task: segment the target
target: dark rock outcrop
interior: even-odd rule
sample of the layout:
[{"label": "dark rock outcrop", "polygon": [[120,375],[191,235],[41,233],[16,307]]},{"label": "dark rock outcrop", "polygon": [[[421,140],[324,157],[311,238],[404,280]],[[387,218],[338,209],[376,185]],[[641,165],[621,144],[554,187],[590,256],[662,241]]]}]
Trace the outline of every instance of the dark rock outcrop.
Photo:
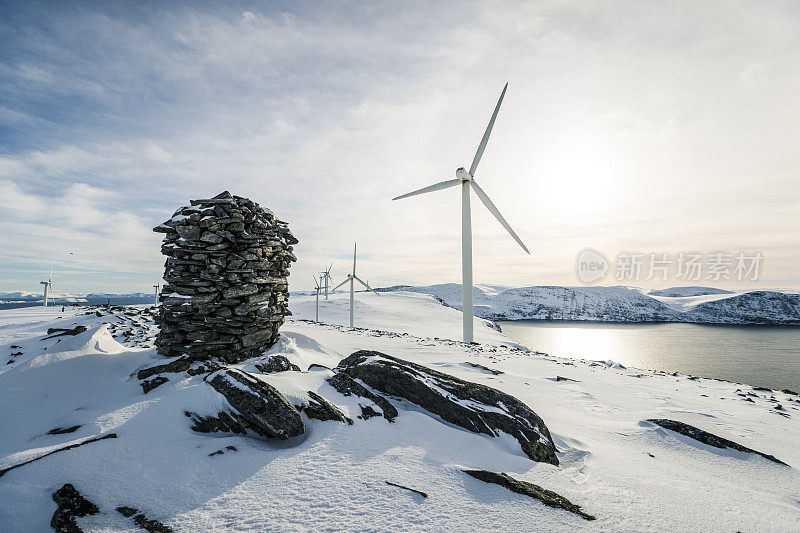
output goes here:
[{"label": "dark rock outcrop", "polygon": [[169,381],[168,378],[162,376],[158,376],[150,380],[141,381],[140,385],[142,386],[144,394],[146,394],[152,390]]},{"label": "dark rock outcrop", "polygon": [[204,417],[191,413],[195,425],[192,429],[203,432],[224,431],[244,433],[247,428],[266,438],[288,439],[305,433],[305,426],[299,412],[273,387],[240,370],[226,368],[210,375],[205,379],[214,389],[225,397],[231,407],[231,411],[218,413],[217,417]]},{"label": "dark rock outcrop", "polygon": [[150,533],[172,533],[173,530],[159,521],[148,518],[136,508],[125,506],[121,506],[116,508],[118,512],[127,518],[132,518],[137,525]]},{"label": "dark rock outcrop", "polygon": [[175,373],[184,372],[190,369],[192,362],[188,357],[182,357],[166,363],[143,369],[138,371],[137,374],[138,379],[143,380],[160,373]]},{"label": "dark rock outcrop", "polygon": [[533,460],[558,465],[556,450],[548,429],[540,417],[515,397],[487,386],[468,382],[414,363],[395,358],[379,352],[362,350],[354,353],[340,362],[335,371],[346,374],[385,394],[403,398],[439,416],[446,421],[471,431],[495,437],[500,430],[516,438],[525,454]]},{"label": "dark rock outcrop", "polygon": [[89,515],[97,514],[99,510],[97,506],[85,498],[70,484],[64,484],[62,487],[53,493],[52,498],[56,503],[58,507],[52,517],[50,524],[53,529],[60,533],[81,533],[82,529],[77,524],[75,517],[83,517]]},{"label": "dark rock outcrop", "polygon": [[190,201],[191,205],[178,209],[171,218],[153,230],[165,234],[161,252],[167,256],[158,322],[161,327],[156,343],[159,353],[168,356],[188,355],[193,360],[215,359],[227,362],[236,362],[259,355],[277,341],[280,327],[288,314],[288,283],[289,267],[295,259],[292,246],[298,242],[292,235],[286,223],[276,218],[273,213],[248,199],[232,195],[226,191],[213,198]]},{"label": "dark rock outcrop", "polygon": [[463,470],[463,472],[475,478],[485,482],[500,485],[516,493],[531,497],[539,500],[546,505],[551,507],[563,509],[576,514],[587,520],[595,520],[595,517],[586,513],[581,510],[580,506],[573,504],[569,500],[558,494],[534,484],[516,479],[505,473],[498,473],[482,470]]},{"label": "dark rock outcrop", "polygon": [[346,423],[352,425],[353,421],[342,413],[340,409],[318,394],[312,391],[308,391],[309,397],[309,404],[302,408],[308,417],[316,420],[325,421],[333,420]]},{"label": "dark rock outcrop", "polygon": [[296,365],[292,364],[285,356],[279,355],[274,355],[269,357],[265,363],[257,363],[253,366],[262,373],[273,373],[285,371],[300,371],[300,368]]},{"label": "dark rock outcrop", "polygon": [[74,328],[70,329],[58,328],[48,328],[47,333],[48,337],[46,337],[42,340],[63,336],[75,336],[79,334],[87,331],[87,327],[83,325],[79,325]]},{"label": "dark rock outcrop", "polygon": [[359,406],[362,412],[361,416],[364,420],[377,416],[383,416],[387,421],[392,422],[398,415],[396,408],[387,400],[381,396],[374,393],[345,373],[337,373],[326,381],[341,394],[345,396],[356,395],[369,401],[380,410],[376,411],[370,404],[364,405],[359,402]]},{"label": "dark rock outcrop", "polygon": [[696,440],[710,446],[722,449],[730,448],[742,452],[753,453],[776,463],[788,466],[787,464],[770,455],[757,451],[685,423],[667,419],[648,419],[647,421],[669,430],[673,431]]},{"label": "dark rock outcrop", "polygon": [[77,443],[72,444],[57,448],[38,456],[20,463],[1,469],[0,470],[0,477],[1,477],[10,471],[23,466],[39,460],[45,457],[64,451],[72,449],[88,444],[108,439],[117,439],[117,433],[110,433],[102,436],[90,438]]},{"label": "dark rock outcrop", "polygon": [[48,435],[53,435],[66,434],[74,432],[82,426],[80,425],[74,425],[76,426],[64,427],[66,428],[58,427],[54,428],[47,432]]}]

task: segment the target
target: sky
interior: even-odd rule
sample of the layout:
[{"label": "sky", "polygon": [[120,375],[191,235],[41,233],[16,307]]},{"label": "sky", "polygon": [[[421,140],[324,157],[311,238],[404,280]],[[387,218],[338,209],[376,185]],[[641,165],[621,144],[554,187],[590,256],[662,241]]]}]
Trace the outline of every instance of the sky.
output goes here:
[{"label": "sky", "polygon": [[[0,291],[39,291],[52,265],[55,292],[149,292],[164,270],[159,235],[151,230],[191,199],[213,196],[224,190],[252,199],[287,221],[299,242],[290,279],[291,290],[309,289],[313,276],[332,261],[334,284],[342,280],[351,264],[353,243],[358,241],[358,275],[375,286],[460,282],[461,202],[458,188],[392,202],[397,195],[454,177],[456,168],[469,166],[504,82],[510,85],[476,178],[531,251],[526,255],[473,195],[474,282],[509,286],[582,284],[576,274],[576,257],[586,247],[599,251],[611,264],[604,285],[759,287],[800,288],[800,149],[800,4],[791,1],[605,2],[567,0],[531,2],[242,2],[201,4],[197,2],[0,2]],[[621,256],[652,253],[675,258],[681,253],[762,255],[757,279],[682,281],[670,273],[667,279],[615,279]]]}]

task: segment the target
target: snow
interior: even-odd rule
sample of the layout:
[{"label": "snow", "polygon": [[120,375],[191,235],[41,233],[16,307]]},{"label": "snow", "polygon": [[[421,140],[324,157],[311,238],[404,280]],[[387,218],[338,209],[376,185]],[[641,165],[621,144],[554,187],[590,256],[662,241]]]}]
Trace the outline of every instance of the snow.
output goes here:
[{"label": "snow", "polygon": [[[55,506],[50,495],[64,483],[70,483],[101,509],[98,515],[77,519],[84,531],[136,531],[134,524],[113,509],[127,504],[179,531],[344,531],[538,530],[553,531],[800,531],[800,404],[784,393],[756,391],[745,385],[625,368],[612,364],[554,358],[522,349],[483,322],[475,324],[477,346],[460,343],[461,314],[427,295],[412,292],[356,293],[355,330],[349,330],[348,296],[340,293],[320,302],[321,325],[314,323],[314,296],[291,296],[292,317],[282,329],[282,339],[267,353],[284,355],[304,370],[313,363],[330,367],[357,349],[373,349],[507,392],[529,405],[547,423],[558,450],[559,466],[533,462],[523,454],[514,438],[475,434],[445,423],[409,402],[392,400],[400,413],[394,424],[380,418],[357,420],[359,398],[339,396],[324,380],[333,373],[323,368],[256,376],[284,393],[292,403],[306,401],[307,391],[317,391],[356,421],[354,425],[305,419],[307,434],[288,443],[241,436],[193,433],[184,411],[213,414],[226,407],[225,400],[197,376],[167,375],[171,381],[144,395],[134,372],[164,361],[150,346],[153,328],[140,317],[84,314],[85,308],[68,309],[64,314],[38,307],[0,311],[0,354],[22,351],[12,364],[0,364],[0,466],[13,465],[61,446],[114,431],[119,436],[55,454],[0,476],[0,531],[46,531]],[[559,493],[598,517],[595,523],[462,474],[464,467],[508,473]],[[778,465],[755,455],[715,449],[644,421],[649,418],[670,418],[686,422],[783,460],[792,467]],[[80,323],[90,330],[69,340],[44,339],[48,327],[72,328]],[[386,480],[428,492],[428,499],[387,485]],[[71,434],[47,435],[50,428],[82,425]],[[503,370],[501,375],[491,375],[465,361]],[[777,414],[772,397],[785,407],[788,417]],[[754,403],[743,401],[736,389],[753,394]],[[208,456],[232,444],[238,451]],[[126,340],[124,328],[136,328],[136,335]],[[251,361],[238,366],[255,373]],[[579,381],[555,381],[558,375]]]}]

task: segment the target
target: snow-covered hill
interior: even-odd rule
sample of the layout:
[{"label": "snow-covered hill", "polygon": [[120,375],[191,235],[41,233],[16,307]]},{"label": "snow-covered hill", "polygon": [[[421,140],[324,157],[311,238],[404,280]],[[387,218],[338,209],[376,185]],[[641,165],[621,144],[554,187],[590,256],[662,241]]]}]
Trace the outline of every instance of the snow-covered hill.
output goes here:
[{"label": "snow-covered hill", "polygon": [[[313,297],[292,297],[293,318],[282,329],[282,339],[266,355],[282,355],[302,370],[264,374],[248,360],[236,366],[275,388],[294,403],[306,402],[312,392],[326,398],[355,423],[302,418],[308,431],[293,440],[276,442],[253,435],[193,432],[187,413],[216,413],[226,402],[199,376],[184,372],[163,374],[168,380],[145,394],[136,371],[166,362],[151,346],[155,332],[150,311],[143,307],[111,310],[36,308],[0,311],[0,352],[10,363],[0,365],[0,470],[15,466],[0,476],[0,531],[47,531],[56,507],[51,495],[67,482],[97,507],[97,513],[76,520],[83,531],[139,531],[135,517],[156,521],[175,531],[395,531],[490,530],[513,531],[800,531],[800,402],[795,395],[724,382],[624,368],[617,364],[560,359],[522,350],[489,326],[476,328],[477,345],[452,340],[460,335],[461,314],[420,293],[357,294],[354,331],[346,327],[348,296],[340,293],[321,303],[321,324],[313,323]],[[378,351],[511,394],[535,411],[547,424],[557,449],[559,466],[530,460],[507,434],[494,437],[464,430],[403,399],[389,398],[399,412],[393,423],[381,417],[359,419],[359,398],[339,394],[326,381],[336,363],[360,348]],[[464,474],[466,468],[503,472],[562,495],[596,518],[595,522]],[[782,460],[788,467],[755,454],[711,446],[654,424],[647,419],[676,419]],[[48,328],[68,329],[75,335],[47,336]],[[386,482],[423,491],[426,497]]]},{"label": "snow-covered hill", "polygon": [[[615,322],[680,322],[734,324],[775,324],[800,325],[800,295],[795,291],[729,291],[704,287],[682,287],[660,290],[648,290],[625,286],[605,287],[594,286],[580,287],[541,286],[516,288],[504,288],[476,286],[473,290],[475,315],[489,320],[517,320],[521,319],[598,321]],[[431,295],[450,307],[461,309],[461,284],[448,283],[421,287],[397,286],[378,290],[391,292],[397,290]]]}]

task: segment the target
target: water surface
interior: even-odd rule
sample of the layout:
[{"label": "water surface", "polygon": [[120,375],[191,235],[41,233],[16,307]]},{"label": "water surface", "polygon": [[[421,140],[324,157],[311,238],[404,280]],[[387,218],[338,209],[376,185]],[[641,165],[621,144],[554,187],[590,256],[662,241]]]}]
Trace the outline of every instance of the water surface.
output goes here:
[{"label": "water surface", "polygon": [[723,379],[757,386],[800,391],[800,328],[773,326],[734,326],[669,323],[659,324],[613,324],[609,323],[521,320],[499,322],[504,332],[515,341],[532,349],[556,356],[596,360],[612,360],[625,366]]}]

